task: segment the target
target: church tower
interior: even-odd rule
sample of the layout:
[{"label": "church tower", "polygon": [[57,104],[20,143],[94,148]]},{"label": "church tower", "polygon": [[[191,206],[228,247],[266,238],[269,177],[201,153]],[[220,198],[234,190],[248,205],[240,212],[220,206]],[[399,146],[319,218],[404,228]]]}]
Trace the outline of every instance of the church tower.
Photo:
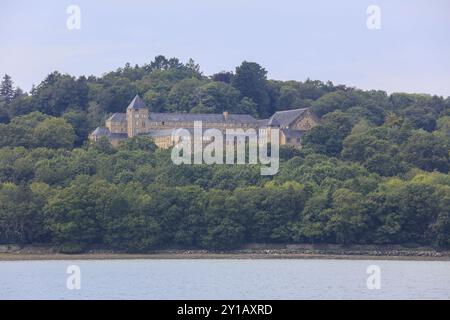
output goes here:
[{"label": "church tower", "polygon": [[126,112],[127,124],[127,133],[129,138],[136,136],[140,134],[148,132],[148,126],[147,121],[148,123],[149,114],[148,110],[145,106],[144,101],[137,94],[127,108]]}]

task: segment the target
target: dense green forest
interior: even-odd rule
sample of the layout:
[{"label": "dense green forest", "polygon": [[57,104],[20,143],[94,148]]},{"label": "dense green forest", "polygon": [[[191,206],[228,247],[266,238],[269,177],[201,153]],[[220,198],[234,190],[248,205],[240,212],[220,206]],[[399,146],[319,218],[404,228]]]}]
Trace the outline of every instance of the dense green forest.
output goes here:
[{"label": "dense green forest", "polygon": [[[421,244],[444,248],[450,247],[450,98],[419,94],[394,93],[389,95],[383,91],[366,91],[322,81],[283,81],[269,80],[265,69],[256,63],[244,62],[233,71],[204,76],[195,62],[182,63],[178,59],[159,56],[144,66],[127,66],[100,76],[76,77],[56,72],[50,74],[28,94],[14,86],[13,80],[5,74],[0,87],[0,243],[33,244],[50,244],[64,252],[80,252],[94,245],[129,252],[141,252],[161,248],[204,248],[218,250],[237,248],[246,243],[262,242],[268,243],[409,244]],[[170,150],[160,150],[146,137],[132,138],[115,150],[105,139],[90,145],[87,135],[113,112],[122,112],[137,92],[152,111],[217,113],[227,111],[234,113],[249,113],[259,118],[266,118],[278,110],[308,107],[321,118],[321,124],[305,136],[301,150],[284,147],[280,150],[281,161],[279,173],[273,177],[261,176],[257,165],[173,165],[170,159]]]}]

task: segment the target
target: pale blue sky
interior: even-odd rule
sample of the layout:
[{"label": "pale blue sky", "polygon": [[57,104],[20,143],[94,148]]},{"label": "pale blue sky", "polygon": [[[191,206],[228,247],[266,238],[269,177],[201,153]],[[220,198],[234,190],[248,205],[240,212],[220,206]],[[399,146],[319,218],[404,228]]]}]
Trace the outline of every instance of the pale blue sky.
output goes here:
[{"label": "pale blue sky", "polygon": [[[39,82],[49,73],[55,70],[75,75],[90,74],[99,75],[122,66],[127,62],[145,64],[160,54],[186,61],[191,58],[201,65],[202,71],[207,75],[223,70],[232,70],[244,60],[258,62],[269,71],[269,78],[284,80],[302,80],[310,78],[369,89],[381,89],[389,91],[418,92],[450,96],[450,0],[351,0],[333,1],[318,0],[310,1],[288,0],[122,0],[42,0],[38,1],[0,0],[0,74],[9,73],[18,85],[27,90]],[[382,15],[382,29],[374,31],[366,28],[366,8],[372,4],[380,6]],[[70,31],[66,28],[67,8],[71,3],[81,7],[81,30]]]}]

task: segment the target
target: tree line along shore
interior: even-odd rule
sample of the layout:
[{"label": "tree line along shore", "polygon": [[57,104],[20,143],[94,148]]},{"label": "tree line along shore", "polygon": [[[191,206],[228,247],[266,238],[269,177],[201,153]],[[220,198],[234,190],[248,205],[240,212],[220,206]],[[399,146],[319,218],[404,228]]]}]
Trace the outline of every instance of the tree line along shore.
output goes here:
[{"label": "tree line along shore", "polygon": [[[15,86],[10,76],[4,76],[0,86],[0,244],[47,244],[62,253],[85,253],[100,244],[115,252],[145,253],[172,247],[214,251],[239,249],[251,242],[269,243],[363,245],[391,245],[413,243],[445,251],[450,245],[450,98],[423,94],[388,93],[378,90],[366,90],[309,79],[302,81],[280,81],[267,78],[267,71],[255,62],[244,62],[233,71],[206,76],[195,62],[182,63],[178,59],[159,56],[144,66],[126,66],[100,76],[83,76],[79,77],[53,72],[27,94]],[[170,159],[170,150],[157,149],[150,137],[135,137],[114,148],[105,140],[89,143],[88,134],[115,112],[121,112],[137,92],[151,110],[159,112],[220,113],[247,113],[261,120],[279,110],[309,108],[320,120],[320,124],[302,137],[302,148],[280,147],[280,172],[274,176],[260,176],[260,165],[174,165]]]}]

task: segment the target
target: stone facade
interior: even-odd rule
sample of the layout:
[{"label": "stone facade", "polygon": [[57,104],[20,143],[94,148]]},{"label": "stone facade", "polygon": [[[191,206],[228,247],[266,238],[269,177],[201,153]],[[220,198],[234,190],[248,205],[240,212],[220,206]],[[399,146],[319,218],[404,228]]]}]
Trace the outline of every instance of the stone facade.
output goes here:
[{"label": "stone facade", "polygon": [[106,137],[110,141],[113,146],[118,146],[120,142],[132,137],[140,135],[146,135],[151,136],[154,140],[156,145],[161,148],[170,148],[172,144],[171,138],[173,130],[181,128],[188,129],[194,129],[194,121],[201,121],[204,129],[214,128],[225,132],[226,129],[253,129],[259,133],[266,133],[269,138],[271,131],[275,128],[280,129],[280,145],[289,145],[297,147],[301,147],[301,138],[304,132],[311,130],[315,126],[320,122],[307,108],[282,111],[276,112],[271,118],[267,119],[258,120],[249,115],[243,114],[229,114],[227,111],[222,114],[199,114],[177,113],[155,113],[148,110],[140,97],[136,96],[131,102],[127,108],[125,113],[114,113],[105,123],[105,127],[100,127],[90,134],[90,140],[95,142],[102,137]]}]

